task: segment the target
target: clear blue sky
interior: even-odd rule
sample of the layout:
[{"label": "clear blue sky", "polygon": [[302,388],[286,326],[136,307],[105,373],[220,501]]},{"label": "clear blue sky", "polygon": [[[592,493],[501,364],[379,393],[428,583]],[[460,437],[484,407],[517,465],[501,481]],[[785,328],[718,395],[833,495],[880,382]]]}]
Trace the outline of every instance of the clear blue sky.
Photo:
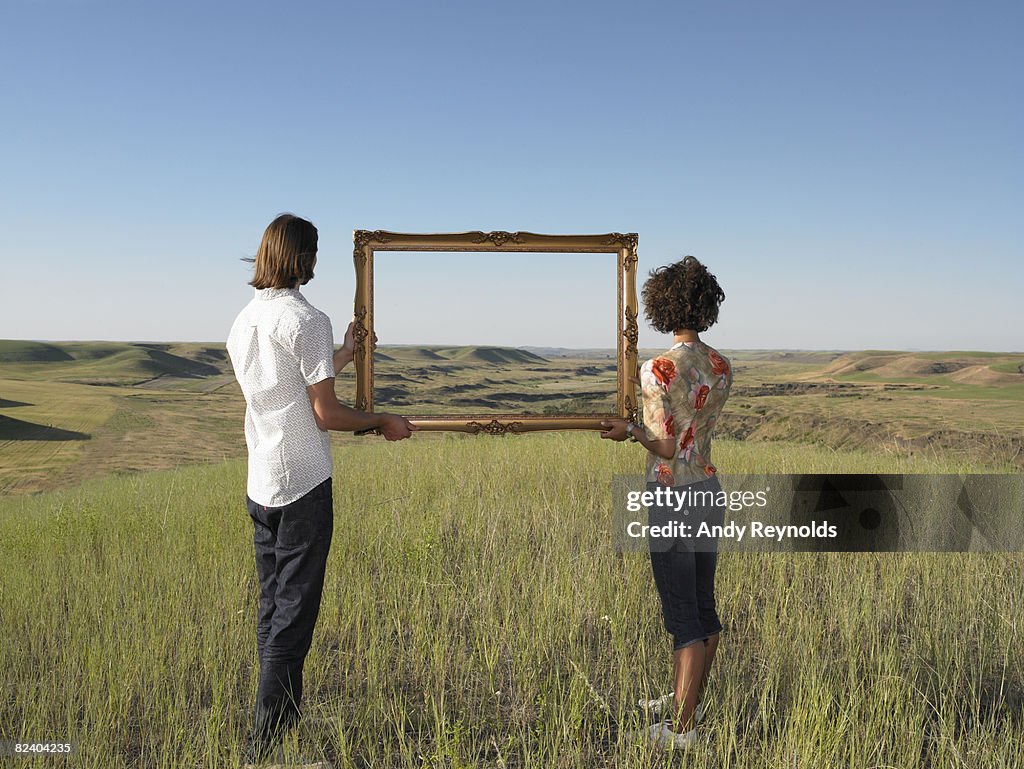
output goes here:
[{"label": "clear blue sky", "polygon": [[[254,254],[265,225],[282,210],[310,217],[320,229],[321,259],[307,295],[333,317],[338,337],[352,311],[351,231],[355,228],[430,231],[513,229],[560,233],[639,231],[641,273],[692,252],[719,276],[728,298],[707,340],[722,347],[1023,349],[1024,137],[1024,5],[1017,2],[549,2],[170,3],[91,0],[4,0],[0,5],[1,338],[221,341],[251,291],[241,256]],[[504,329],[512,317],[525,343],[603,347],[608,334],[567,322],[594,308],[587,274],[549,313],[498,290]],[[427,319],[422,303],[378,293],[378,306],[390,324],[381,342],[415,342]],[[453,297],[521,275],[525,266],[506,260],[477,275],[452,275]],[[451,343],[484,341],[482,320],[452,323]],[[644,328],[642,347],[663,341]]]}]

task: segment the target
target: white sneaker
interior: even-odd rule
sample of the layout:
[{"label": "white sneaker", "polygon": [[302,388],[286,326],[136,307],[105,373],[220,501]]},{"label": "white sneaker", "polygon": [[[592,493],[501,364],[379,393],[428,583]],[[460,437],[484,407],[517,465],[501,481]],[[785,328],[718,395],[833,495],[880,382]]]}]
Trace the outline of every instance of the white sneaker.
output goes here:
[{"label": "white sneaker", "polygon": [[243,764],[243,769],[332,769],[332,765],[327,761],[301,757],[297,758],[286,758],[283,745],[277,745],[271,756],[261,763],[247,762]]},{"label": "white sneaker", "polygon": [[651,726],[647,732],[649,741],[653,746],[665,749],[682,749],[687,747],[698,740],[696,728],[684,733],[677,733],[671,729],[671,722],[664,721]]},{"label": "white sneaker", "polygon": [[245,769],[332,769],[332,765],[325,761],[298,758],[296,759],[283,759],[274,763],[261,763],[257,764],[247,763],[243,765]]},{"label": "white sneaker", "polygon": [[[674,703],[674,692],[670,692],[657,699],[638,701],[638,707],[654,716],[659,716],[669,712]],[[694,713],[694,723],[699,724],[703,722],[705,716],[705,712],[703,703],[699,702],[696,707]]]},{"label": "white sneaker", "polygon": [[338,716],[328,716],[313,715],[309,716],[304,716],[298,724],[308,729],[317,729],[322,730],[337,731],[343,728],[345,724],[342,718]]}]

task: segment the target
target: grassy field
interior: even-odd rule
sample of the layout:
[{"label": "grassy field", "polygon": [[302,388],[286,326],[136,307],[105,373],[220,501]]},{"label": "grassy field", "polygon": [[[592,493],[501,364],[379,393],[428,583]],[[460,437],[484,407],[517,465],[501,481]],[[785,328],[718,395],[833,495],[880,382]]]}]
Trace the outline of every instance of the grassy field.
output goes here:
[{"label": "grassy field", "polygon": [[[719,667],[710,684],[711,714],[698,746],[683,758],[654,756],[628,738],[643,723],[635,702],[667,690],[669,650],[645,556],[612,552],[609,477],[639,471],[643,454],[633,445],[613,445],[583,433],[499,438],[425,434],[395,446],[370,437],[335,436],[335,534],[321,619],[307,666],[306,710],[342,717],[337,731],[294,734],[292,749],[323,754],[344,767],[767,767],[1024,767],[1024,643],[1021,638],[1024,556],[1000,554],[722,554],[717,588],[725,630]],[[236,765],[256,685],[255,612],[257,589],[244,491],[243,404],[221,345],[0,342],[0,657],[0,739],[75,740],[74,767],[219,767]],[[722,472],[1020,472],[1024,464],[1024,355],[990,353],[732,351],[737,386],[719,423],[715,462]],[[378,395],[387,408],[420,413],[457,401],[455,411],[571,411],[599,407],[614,388],[614,373],[602,351],[384,347],[378,359]],[[353,381],[348,371],[337,382],[344,401]]]},{"label": "grassy field", "polygon": [[[321,618],[307,664],[306,711],[342,717],[336,731],[295,733],[289,749],[323,755],[344,767],[829,767],[1021,767],[1024,763],[1024,628],[1021,554],[725,554],[720,561],[717,591],[725,629],[700,744],[684,755],[654,756],[627,736],[643,724],[635,701],[667,691],[670,642],[664,632],[645,555],[616,556],[610,545],[610,476],[637,471],[643,459],[636,445],[601,442],[593,435],[551,434],[497,439],[432,434],[392,445],[371,437],[336,451],[335,531]],[[0,497],[0,688],[4,693],[0,738],[77,741],[78,753],[61,765],[80,767],[222,767],[236,765],[256,685],[255,612],[257,595],[250,523],[243,507],[244,463],[235,462],[91,480],[72,490]],[[837,451],[799,444],[720,441],[714,459],[723,472],[951,472],[981,469],[965,462]],[[25,758],[14,766],[52,765]]]}]

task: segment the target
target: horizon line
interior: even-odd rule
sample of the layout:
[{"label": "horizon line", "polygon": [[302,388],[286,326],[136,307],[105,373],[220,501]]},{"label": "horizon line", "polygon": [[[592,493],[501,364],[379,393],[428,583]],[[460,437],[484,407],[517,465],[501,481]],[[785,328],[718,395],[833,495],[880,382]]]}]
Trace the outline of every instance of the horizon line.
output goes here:
[{"label": "horizon line", "polygon": [[[922,348],[918,347],[896,348],[876,348],[872,347],[854,348],[777,347],[722,346],[723,350],[762,352],[836,352],[840,353],[857,352],[900,352],[995,353],[1009,355],[1024,355],[1024,351],[983,349]],[[376,349],[400,347],[438,348],[463,347],[485,347],[526,350],[530,348],[578,351],[591,351],[616,352],[616,347],[583,346],[575,347],[554,344],[544,345],[527,344],[518,345],[483,343],[387,343],[377,345]],[[75,343],[113,343],[138,345],[179,344],[204,345],[226,347],[226,341],[164,340],[88,339],[45,339],[5,338],[0,341],[33,342],[48,344]],[[659,346],[638,346],[639,350],[661,349]]]}]

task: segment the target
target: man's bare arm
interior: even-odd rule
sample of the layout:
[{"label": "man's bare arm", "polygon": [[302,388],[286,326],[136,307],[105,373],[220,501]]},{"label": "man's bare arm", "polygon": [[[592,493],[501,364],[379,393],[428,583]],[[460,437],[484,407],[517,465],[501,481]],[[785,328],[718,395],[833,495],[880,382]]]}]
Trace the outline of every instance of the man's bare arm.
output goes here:
[{"label": "man's bare arm", "polygon": [[330,378],[306,387],[317,426],[322,430],[349,431],[353,432],[366,430],[379,429],[387,440],[400,440],[409,437],[417,428],[400,415],[387,413],[368,413],[341,404],[337,399],[334,388],[334,379]]},{"label": "man's bare arm", "polygon": [[348,324],[344,337],[342,347],[333,353],[333,363],[335,374],[339,373],[343,368],[353,361],[354,357],[354,321]]},{"label": "man's bare arm", "polygon": [[[339,373],[343,368],[353,361],[354,357],[354,331],[355,321],[352,321],[348,326],[345,333],[342,347],[333,353],[333,363],[335,374]],[[370,350],[375,350],[377,343],[377,336],[374,332]]]},{"label": "man's bare arm", "polygon": [[350,350],[347,350],[343,347],[333,353],[333,366],[336,375],[342,371],[353,360],[353,356]]}]

